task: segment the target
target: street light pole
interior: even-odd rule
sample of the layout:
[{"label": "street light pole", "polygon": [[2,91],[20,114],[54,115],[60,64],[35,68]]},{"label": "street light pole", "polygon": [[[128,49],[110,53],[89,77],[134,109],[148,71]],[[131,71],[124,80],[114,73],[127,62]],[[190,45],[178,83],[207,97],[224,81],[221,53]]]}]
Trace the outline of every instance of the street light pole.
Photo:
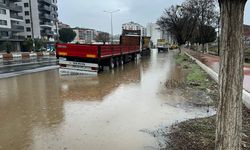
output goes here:
[{"label": "street light pole", "polygon": [[103,11],[110,14],[111,20],[111,44],[113,44],[113,13],[119,12],[120,10],[119,8],[118,10],[110,11]]}]

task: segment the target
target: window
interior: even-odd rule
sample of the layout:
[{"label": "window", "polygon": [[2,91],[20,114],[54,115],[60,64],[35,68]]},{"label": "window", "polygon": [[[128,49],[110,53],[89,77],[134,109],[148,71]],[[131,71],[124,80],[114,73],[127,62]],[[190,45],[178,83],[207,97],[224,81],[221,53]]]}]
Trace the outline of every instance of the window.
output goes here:
[{"label": "window", "polygon": [[31,35],[27,35],[27,38],[31,38]]},{"label": "window", "polygon": [[26,24],[30,24],[30,20],[28,19],[25,20]]},{"label": "window", "polygon": [[26,29],[27,32],[30,32],[31,30],[30,26],[29,28],[28,26]]},{"label": "window", "polygon": [[29,3],[24,3],[24,7],[29,7]]},{"label": "window", "polygon": [[0,25],[6,25],[7,27],[7,20],[0,20]]},{"label": "window", "polygon": [[0,14],[6,14],[6,10],[4,9],[0,9]]},{"label": "window", "polygon": [[29,16],[29,11],[25,11],[25,16]]},{"label": "window", "polygon": [[0,31],[0,36],[4,37],[8,37],[9,33],[6,31]]}]

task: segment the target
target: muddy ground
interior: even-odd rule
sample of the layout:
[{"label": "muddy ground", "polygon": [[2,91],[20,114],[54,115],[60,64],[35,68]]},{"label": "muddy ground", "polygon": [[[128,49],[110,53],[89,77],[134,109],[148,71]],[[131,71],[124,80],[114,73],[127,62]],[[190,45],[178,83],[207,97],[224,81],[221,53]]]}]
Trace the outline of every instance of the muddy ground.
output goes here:
[{"label": "muddy ground", "polygon": [[[160,145],[162,149],[171,150],[213,150],[215,147],[214,141],[215,141],[216,116],[211,116],[211,117],[196,119],[188,120],[184,122],[177,123],[168,128],[158,130],[153,133],[155,137],[163,137],[163,139],[157,141],[161,141]],[[218,87],[217,83],[212,80],[208,75],[191,60],[185,55],[181,55],[176,57],[177,63],[181,69],[185,71],[187,75],[185,81],[178,84],[172,81],[167,81],[166,84],[167,87],[176,88],[181,88],[183,96],[190,100],[190,103],[199,106],[217,107],[218,97]],[[245,106],[243,109],[243,137],[242,146],[243,150],[250,150],[250,112]]]}]

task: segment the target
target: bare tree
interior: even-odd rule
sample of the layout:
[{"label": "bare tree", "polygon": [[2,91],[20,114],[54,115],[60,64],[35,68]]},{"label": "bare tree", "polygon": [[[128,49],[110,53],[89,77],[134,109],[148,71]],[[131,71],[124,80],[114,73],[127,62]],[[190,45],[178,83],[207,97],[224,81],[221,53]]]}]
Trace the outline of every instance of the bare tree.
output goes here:
[{"label": "bare tree", "polygon": [[[203,45],[203,50],[204,48],[204,44],[208,42],[207,39],[207,30],[216,25],[217,18],[217,14],[215,0],[186,0],[182,5],[178,6],[172,6],[168,9],[165,10],[163,15],[161,17],[157,22],[160,26],[162,30],[166,30],[173,34],[179,44],[182,45],[189,41],[193,40],[198,41],[198,43]],[[209,42],[211,41],[210,39]]]},{"label": "bare tree", "polygon": [[221,59],[219,80],[220,92],[219,104],[218,108],[217,117],[216,143],[216,150],[241,150],[241,146],[242,112],[242,101],[243,79],[243,32],[243,18],[245,5],[248,0],[218,0],[220,5],[221,15],[221,41],[220,45],[221,49]]},{"label": "bare tree", "polygon": [[161,17],[157,22],[157,23],[161,28],[162,30],[166,30],[170,32],[175,38],[179,45],[183,45],[184,44],[191,38],[193,31],[195,27],[195,21],[196,23],[195,17],[188,12],[189,11],[184,11],[184,7],[182,6],[172,6],[168,9],[165,9],[164,13]]},{"label": "bare tree", "polygon": [[196,27],[192,37],[194,38],[197,43],[202,44],[202,50],[204,53],[204,45],[209,42],[212,42],[206,40],[207,38],[207,31],[208,27],[215,27],[217,22],[218,15],[218,11],[216,9],[216,5],[215,0],[187,0],[183,5],[187,11],[191,12],[193,16],[198,17],[194,20],[196,20],[196,24],[195,25]]},{"label": "bare tree", "polygon": [[106,43],[107,42],[108,42],[110,38],[108,33],[103,32],[99,32],[97,36],[96,37],[96,41],[99,42],[103,42],[104,46]]}]

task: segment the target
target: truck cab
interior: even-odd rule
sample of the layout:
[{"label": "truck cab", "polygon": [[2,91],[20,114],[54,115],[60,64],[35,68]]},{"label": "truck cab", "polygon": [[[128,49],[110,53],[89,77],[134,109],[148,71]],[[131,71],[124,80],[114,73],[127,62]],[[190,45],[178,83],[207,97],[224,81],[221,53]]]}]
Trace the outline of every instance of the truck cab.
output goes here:
[{"label": "truck cab", "polygon": [[157,46],[158,52],[168,52],[168,51],[170,47],[170,46],[166,39],[158,39],[157,42]]}]

